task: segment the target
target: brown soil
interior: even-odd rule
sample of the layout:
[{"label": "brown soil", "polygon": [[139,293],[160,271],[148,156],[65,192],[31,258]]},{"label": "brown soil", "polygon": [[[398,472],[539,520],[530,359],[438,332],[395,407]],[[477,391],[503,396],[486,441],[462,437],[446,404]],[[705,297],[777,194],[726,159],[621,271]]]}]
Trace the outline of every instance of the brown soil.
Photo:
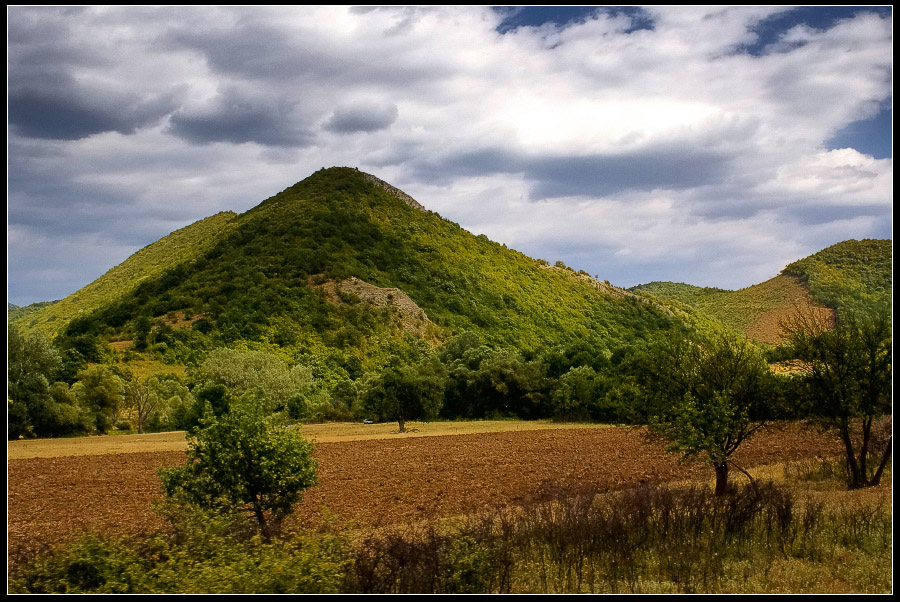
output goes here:
[{"label": "brown soil", "polygon": [[[325,516],[324,508],[341,522],[352,521],[360,525],[382,525],[438,516],[450,516],[535,499],[548,490],[588,485],[610,491],[643,482],[712,476],[710,470],[698,463],[679,465],[658,443],[647,442],[643,430],[619,428],[586,428],[324,443],[316,445],[320,483],[308,492],[297,508],[296,519],[287,527],[315,524]],[[8,541],[10,553],[72,538],[85,531],[134,534],[164,528],[163,521],[152,511],[151,502],[161,497],[156,468],[180,464],[186,456],[181,452],[145,452],[84,456],[8,460]],[[761,433],[741,450],[735,460],[744,467],[839,453],[835,439],[793,426],[786,430]],[[735,470],[734,479],[743,479]]]},{"label": "brown soil", "polygon": [[817,305],[812,299],[805,283],[795,276],[783,274],[755,287],[749,287],[765,298],[766,294],[775,298],[776,306],[761,313],[746,328],[744,334],[748,337],[758,341],[777,345],[784,342],[783,325],[797,319],[798,315],[805,314],[815,315],[817,319],[831,322],[834,318],[834,310]]}]

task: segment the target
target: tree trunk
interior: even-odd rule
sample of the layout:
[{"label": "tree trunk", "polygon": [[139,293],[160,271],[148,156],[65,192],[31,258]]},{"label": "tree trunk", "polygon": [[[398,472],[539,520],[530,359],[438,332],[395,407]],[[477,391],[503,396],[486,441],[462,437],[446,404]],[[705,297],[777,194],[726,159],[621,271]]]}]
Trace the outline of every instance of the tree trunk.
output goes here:
[{"label": "tree trunk", "polygon": [[269,526],[262,508],[255,504],[253,504],[253,511],[264,540],[268,542],[271,537]]},{"label": "tree trunk", "polygon": [[715,465],[716,482],[715,493],[717,497],[725,495],[728,493],[728,477],[729,467],[727,461]]},{"label": "tree trunk", "polygon": [[399,429],[399,433],[404,433],[406,432],[405,427],[405,420],[402,418],[398,418]]},{"label": "tree trunk", "polygon": [[878,468],[875,474],[870,482],[870,486],[878,486],[880,483],[881,477],[887,462],[890,457],[892,449],[892,436],[889,440]]},{"label": "tree trunk", "polygon": [[859,469],[859,465],[853,449],[853,444],[851,439],[848,425],[843,424],[840,429],[841,438],[844,445],[847,464],[849,474],[848,485],[848,489],[858,489],[865,486],[865,475],[861,475]]}]

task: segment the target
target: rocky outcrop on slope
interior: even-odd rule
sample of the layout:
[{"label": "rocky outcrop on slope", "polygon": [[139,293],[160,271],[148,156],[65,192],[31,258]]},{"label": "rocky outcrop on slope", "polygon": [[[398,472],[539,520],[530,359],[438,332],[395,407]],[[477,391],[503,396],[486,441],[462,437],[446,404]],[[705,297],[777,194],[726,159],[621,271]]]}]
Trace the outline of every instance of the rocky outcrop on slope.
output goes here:
[{"label": "rocky outcrop on slope", "polygon": [[380,179],[373,175],[364,172],[360,172],[361,175],[374,184],[386,191],[393,196],[413,208],[424,212],[426,208],[410,196],[401,190]]},{"label": "rocky outcrop on slope", "polygon": [[425,337],[431,323],[424,311],[409,297],[401,290],[397,288],[381,288],[354,277],[350,277],[339,281],[329,280],[317,285],[310,282],[311,286],[324,291],[329,301],[336,303],[346,302],[357,299],[361,302],[381,307],[389,307],[394,311],[398,321],[398,326],[408,333],[418,337]]}]

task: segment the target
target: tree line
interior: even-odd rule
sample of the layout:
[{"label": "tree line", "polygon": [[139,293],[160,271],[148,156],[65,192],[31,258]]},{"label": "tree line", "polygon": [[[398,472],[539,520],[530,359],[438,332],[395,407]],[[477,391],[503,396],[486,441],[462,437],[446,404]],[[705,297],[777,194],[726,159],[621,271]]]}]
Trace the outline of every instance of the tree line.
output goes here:
[{"label": "tree line", "polygon": [[[891,450],[888,422],[892,411],[891,382],[891,322],[889,314],[844,312],[833,325],[805,313],[784,328],[789,342],[768,354],[752,342],[725,330],[704,333],[679,327],[637,343],[609,350],[587,339],[528,353],[486,345],[476,333],[466,332],[435,348],[412,337],[395,349],[380,370],[352,378],[318,379],[313,368],[274,351],[214,349],[184,376],[162,375],[140,378],[114,364],[86,363],[73,348],[60,350],[39,334],[24,336],[10,327],[8,342],[8,438],[105,433],[116,427],[144,431],[197,429],[204,416],[224,416],[232,406],[253,407],[264,416],[291,421],[354,420],[396,421],[401,433],[412,420],[515,418],[635,424],[644,424],[669,443],[670,451],[704,457],[716,472],[718,493],[726,492],[732,454],[768,420],[805,418],[834,429],[843,444],[852,487],[879,484]],[[788,375],[772,373],[766,360],[787,358],[793,360],[796,370]]]}]

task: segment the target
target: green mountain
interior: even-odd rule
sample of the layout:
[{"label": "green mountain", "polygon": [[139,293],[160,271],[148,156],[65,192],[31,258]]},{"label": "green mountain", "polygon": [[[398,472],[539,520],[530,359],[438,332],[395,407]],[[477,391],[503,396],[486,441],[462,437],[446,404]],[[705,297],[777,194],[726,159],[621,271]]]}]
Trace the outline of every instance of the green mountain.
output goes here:
[{"label": "green mountain", "polygon": [[844,241],[831,246],[810,256],[787,265],[783,273],[797,276],[805,282],[813,299],[820,304],[836,310],[851,309],[861,304],[875,304],[890,307],[892,298],[892,240],[865,239]]},{"label": "green mountain", "polygon": [[421,206],[409,196],[377,178],[348,167],[321,170],[241,215],[219,214],[178,231],[140,251],[81,291],[26,318],[28,326],[56,331],[63,340],[111,343],[123,353],[146,350],[171,363],[188,363],[216,346],[273,350],[295,359],[314,360],[356,374],[379,366],[418,341],[433,344],[471,330],[486,343],[526,351],[585,338],[595,342],[598,353],[672,325],[672,314],[630,293],[563,267],[551,266],[469,232]]},{"label": "green mountain", "polygon": [[26,306],[18,306],[8,302],[8,323],[18,321],[25,317],[53,304],[57,301],[45,301],[30,304]]},{"label": "green mountain", "polygon": [[74,293],[59,301],[38,303],[16,310],[8,310],[8,321],[26,331],[39,330],[48,335],[55,335],[64,331],[71,320],[79,316],[89,314],[124,297],[143,282],[150,281],[178,265],[191,260],[213,246],[220,237],[230,230],[230,224],[237,215],[232,212],[221,212],[174,232],[138,251],[122,263],[111,269],[103,276]]},{"label": "green mountain", "polygon": [[681,283],[653,282],[635,287],[631,291],[646,295],[662,303],[677,303],[696,310],[711,319],[724,324],[758,341],[778,344],[781,340],[780,323],[799,309],[817,307],[819,311],[839,311],[851,310],[863,303],[890,305],[892,281],[891,258],[892,240],[849,240],[834,245],[806,258],[791,263],[777,276],[765,282],[735,291],[715,288],[703,288]]}]

